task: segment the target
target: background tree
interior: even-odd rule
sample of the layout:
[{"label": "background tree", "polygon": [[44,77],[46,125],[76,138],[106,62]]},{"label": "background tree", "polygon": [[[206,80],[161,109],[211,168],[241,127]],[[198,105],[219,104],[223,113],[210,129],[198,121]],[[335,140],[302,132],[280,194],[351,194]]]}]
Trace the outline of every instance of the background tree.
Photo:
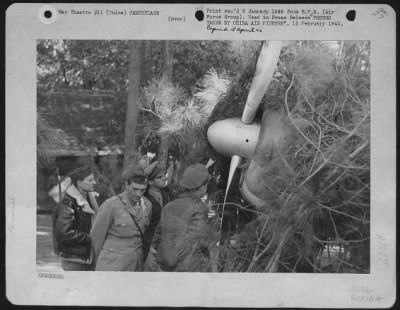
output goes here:
[{"label": "background tree", "polygon": [[139,108],[143,99],[141,88],[143,84],[144,58],[144,41],[130,41],[130,51],[129,72],[128,77],[129,81],[128,90],[128,101],[125,126],[125,135],[124,162],[123,166],[126,167],[133,161],[137,160],[137,144],[136,137],[137,139],[136,131],[139,114]]},{"label": "background tree", "polygon": [[[206,144],[203,133],[193,138],[188,131],[185,136],[179,134],[172,140],[163,138],[169,136],[158,132],[161,121],[151,113],[141,111],[136,124],[136,131],[130,131],[134,138],[125,138],[127,103],[128,99],[130,42],[117,40],[37,40],[37,94],[38,110],[48,124],[54,128],[63,130],[69,138],[64,140],[76,141],[75,147],[93,153],[100,151],[120,152],[127,139],[127,143],[143,141],[135,147],[138,152],[152,151],[157,153],[160,141],[164,141],[165,149],[172,147],[176,157],[181,157],[175,145],[187,155],[187,150],[192,150],[193,161],[199,156],[195,151],[201,145],[203,151]],[[245,61],[250,44],[225,41],[144,41],[145,48],[142,78],[143,82],[153,78],[158,78],[167,72],[167,76],[173,74],[171,81],[189,97],[200,85],[194,85],[212,66],[219,72],[226,71],[228,75],[230,70]],[[119,183],[119,166],[115,164],[118,160],[110,159],[110,165],[102,164],[115,168],[103,170],[116,188]],[[236,53],[240,49],[244,53]],[[70,148],[71,144],[63,147]],[[197,141],[190,142],[192,138]],[[166,159],[168,153],[164,152]],[[181,65],[184,60],[185,66]]]},{"label": "background tree", "polygon": [[[171,47],[172,42],[168,41],[164,41],[163,62],[163,78],[168,82],[172,82],[173,72],[173,53]],[[170,138],[168,134],[163,131],[160,135],[160,143],[158,153],[158,157],[159,165],[162,171],[166,171],[168,162],[169,148],[170,143],[168,138]]]}]

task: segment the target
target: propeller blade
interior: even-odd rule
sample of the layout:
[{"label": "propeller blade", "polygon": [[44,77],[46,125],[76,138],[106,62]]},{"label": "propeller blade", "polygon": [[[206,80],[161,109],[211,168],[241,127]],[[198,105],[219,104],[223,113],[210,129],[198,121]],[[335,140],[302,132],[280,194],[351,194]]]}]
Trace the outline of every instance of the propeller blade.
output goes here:
[{"label": "propeller blade", "polygon": [[[225,208],[226,200],[229,189],[235,172],[237,168],[240,164],[242,160],[242,158],[238,155],[233,155],[231,160],[230,167],[225,195],[223,203],[222,212],[221,222],[220,227],[220,233],[219,231],[220,239],[222,235],[221,234],[223,225],[224,217],[225,211],[224,213]],[[221,238],[220,241],[221,243]]]},{"label": "propeller blade", "polygon": [[243,158],[238,155],[233,155],[231,160],[229,174],[228,176],[228,180],[225,195],[225,199],[223,200],[226,200],[227,194],[229,190],[233,177],[234,174],[237,168],[240,164]]},{"label": "propeller blade", "polygon": [[[261,101],[268,87],[271,80],[277,64],[283,44],[283,41],[264,41],[262,48],[257,61],[255,73],[249,92],[244,109],[242,114],[241,123],[248,125],[252,123]],[[224,211],[228,192],[235,172],[242,160],[242,156],[236,154],[232,156],[226,190],[224,199],[220,231],[220,236],[221,234],[224,217]],[[238,145],[234,144],[230,141],[221,148],[228,151],[236,150],[234,151],[240,150],[240,142],[238,139]],[[213,137],[213,131],[209,129],[209,137]],[[228,126],[227,123],[221,123],[222,128],[225,129],[224,126]],[[248,195],[252,193],[247,190]],[[249,138],[244,141],[248,142]],[[256,199],[261,201],[257,196]],[[237,139],[237,134],[235,140]]]},{"label": "propeller blade", "polygon": [[282,47],[283,43],[282,41],[269,41],[268,43],[264,42],[259,56],[257,62],[255,73],[249,92],[241,120],[244,124],[248,124],[253,121],[256,113],[260,104],[261,100],[265,93],[268,87],[271,80],[277,64]]}]

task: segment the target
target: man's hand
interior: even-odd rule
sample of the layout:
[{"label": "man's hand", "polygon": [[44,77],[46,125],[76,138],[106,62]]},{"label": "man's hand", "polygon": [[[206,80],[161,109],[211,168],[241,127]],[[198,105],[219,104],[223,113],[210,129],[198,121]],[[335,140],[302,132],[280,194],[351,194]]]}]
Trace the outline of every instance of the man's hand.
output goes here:
[{"label": "man's hand", "polygon": [[208,168],[212,166],[215,162],[215,160],[211,158],[210,158],[207,163],[206,166],[206,168]]}]

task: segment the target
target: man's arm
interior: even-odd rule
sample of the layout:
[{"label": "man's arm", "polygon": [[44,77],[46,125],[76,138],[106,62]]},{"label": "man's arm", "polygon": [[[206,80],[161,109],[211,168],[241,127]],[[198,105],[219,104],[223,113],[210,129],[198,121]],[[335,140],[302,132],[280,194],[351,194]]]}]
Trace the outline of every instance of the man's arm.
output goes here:
[{"label": "man's arm", "polygon": [[160,220],[158,223],[158,225],[156,227],[155,232],[153,236],[151,247],[152,248],[156,251],[157,251],[161,240],[162,224],[162,214],[161,212]]},{"label": "man's arm", "polygon": [[86,245],[90,244],[90,234],[80,231],[76,229],[76,217],[74,208],[66,202],[62,202],[58,208],[58,212],[55,225],[55,233],[59,242],[63,244],[68,246],[79,245]]},{"label": "man's arm", "polygon": [[113,212],[113,208],[106,200],[100,208],[95,218],[91,233],[92,244],[96,260],[102,248],[108,232],[109,228],[111,225],[114,217]]}]

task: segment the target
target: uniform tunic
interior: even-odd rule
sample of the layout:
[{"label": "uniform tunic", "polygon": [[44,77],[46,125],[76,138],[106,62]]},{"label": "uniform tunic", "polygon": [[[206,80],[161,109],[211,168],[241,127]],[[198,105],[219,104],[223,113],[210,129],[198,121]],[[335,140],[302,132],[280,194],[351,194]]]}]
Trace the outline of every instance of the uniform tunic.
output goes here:
[{"label": "uniform tunic", "polygon": [[157,259],[163,271],[185,271],[196,272],[207,271],[208,265],[208,255],[207,250],[211,235],[207,223],[207,215],[208,209],[206,205],[198,198],[189,193],[182,193],[178,198],[168,203],[162,211],[161,219],[153,243],[154,248],[157,250]]},{"label": "uniform tunic", "polygon": [[141,198],[139,207],[133,208],[129,205],[126,197],[126,193],[121,193],[120,198],[117,196],[112,197],[104,202],[100,208],[95,220],[91,234],[92,242],[96,259],[96,270],[103,271],[139,271],[143,270],[143,262],[142,239],[139,231],[130,214],[134,216],[142,232],[144,232],[149,222],[151,214],[151,204],[149,200],[144,197]]},{"label": "uniform tunic", "polygon": [[163,200],[162,193],[161,189],[154,187],[150,186],[148,190],[146,198],[148,198],[152,205],[152,214],[149,225],[147,229],[144,233],[144,237],[145,243],[143,249],[145,258],[146,258],[151,246],[151,245],[156,228],[160,220],[163,205]]}]

